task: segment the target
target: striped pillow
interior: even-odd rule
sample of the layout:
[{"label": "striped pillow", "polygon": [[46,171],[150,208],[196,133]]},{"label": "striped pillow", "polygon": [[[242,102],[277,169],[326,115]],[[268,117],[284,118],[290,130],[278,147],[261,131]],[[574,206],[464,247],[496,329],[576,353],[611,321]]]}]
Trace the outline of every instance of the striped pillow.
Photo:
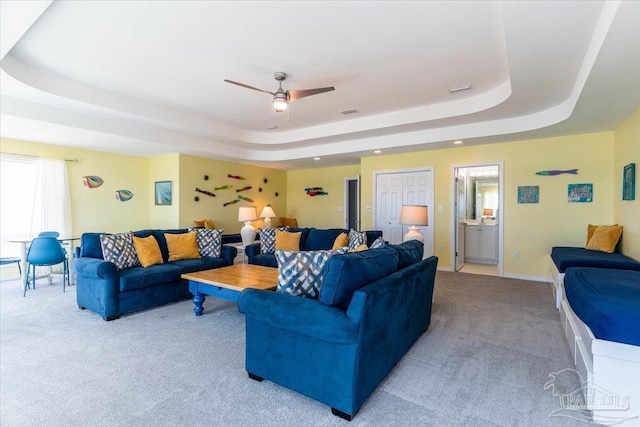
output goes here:
[{"label": "striped pillow", "polygon": [[114,264],[118,270],[121,270],[133,267],[140,266],[137,254],[133,242],[133,232],[125,232],[127,233],[114,234],[110,235],[106,234],[100,234],[100,242],[103,254],[103,259]]},{"label": "striped pillow", "polygon": [[189,231],[196,231],[196,241],[201,257],[220,257],[221,253],[222,237],[224,229],[191,228]]}]

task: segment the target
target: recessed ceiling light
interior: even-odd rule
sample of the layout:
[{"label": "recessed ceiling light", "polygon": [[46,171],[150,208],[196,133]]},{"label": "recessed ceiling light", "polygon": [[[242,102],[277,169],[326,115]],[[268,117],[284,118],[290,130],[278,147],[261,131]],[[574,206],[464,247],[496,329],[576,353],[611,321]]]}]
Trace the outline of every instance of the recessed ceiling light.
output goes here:
[{"label": "recessed ceiling light", "polygon": [[463,144],[463,141],[461,140],[456,140],[458,141],[455,141],[452,143],[456,145]]},{"label": "recessed ceiling light", "polygon": [[472,86],[470,83],[469,85],[457,87],[451,88],[449,90],[450,93],[452,93],[469,90],[470,88],[471,90]]},{"label": "recessed ceiling light", "polygon": [[316,161],[320,160],[320,157],[315,157],[312,159]]},{"label": "recessed ceiling light", "polygon": [[375,150],[374,152],[375,154],[379,154],[383,151],[379,150]]}]

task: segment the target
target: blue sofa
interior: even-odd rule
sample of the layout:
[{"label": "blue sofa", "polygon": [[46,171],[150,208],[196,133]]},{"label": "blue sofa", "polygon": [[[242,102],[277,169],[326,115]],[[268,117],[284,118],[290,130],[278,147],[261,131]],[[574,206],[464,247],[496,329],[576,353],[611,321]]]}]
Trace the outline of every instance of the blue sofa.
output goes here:
[{"label": "blue sofa", "polygon": [[242,291],[238,302],[239,310],[246,315],[246,369],[250,378],[260,381],[267,379],[321,402],[331,407],[334,414],[350,421],[367,398],[430,324],[435,275],[438,259],[434,256],[422,261],[423,243],[415,241],[331,257],[323,271],[323,283],[318,300],[304,298],[281,293],[249,289]]},{"label": "blue sofa", "polygon": [[232,265],[237,253],[237,248],[223,244],[220,258],[208,258],[190,259],[168,262],[168,250],[164,233],[177,234],[186,233],[189,229],[175,229],[173,230],[146,230],[134,231],[134,235],[140,237],[154,236],[160,248],[164,263],[145,268],[135,267],[118,271],[113,263],[104,261],[99,237],[101,233],[84,233],[81,237],[80,247],[73,264],[76,275],[76,292],[78,306],[82,309],[89,309],[99,314],[107,321],[119,318],[123,314],[190,298],[188,281],[181,279],[181,274]]},{"label": "blue sofa", "polygon": [[[323,250],[331,249],[336,238],[339,234],[350,232],[346,229],[336,228],[327,229],[307,228],[292,228],[287,231],[295,233],[301,231],[300,248],[301,251]],[[247,246],[245,249],[245,254],[247,258],[247,262],[251,264],[278,268],[277,261],[274,254],[260,254],[260,242]],[[367,246],[370,246],[377,238],[382,236],[382,231],[376,230],[366,231],[367,237]]]}]

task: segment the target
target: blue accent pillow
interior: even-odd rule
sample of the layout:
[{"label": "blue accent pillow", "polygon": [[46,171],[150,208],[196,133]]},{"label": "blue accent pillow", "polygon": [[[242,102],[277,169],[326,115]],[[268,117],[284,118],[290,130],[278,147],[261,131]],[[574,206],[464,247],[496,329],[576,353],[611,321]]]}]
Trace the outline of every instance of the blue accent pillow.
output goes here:
[{"label": "blue accent pillow", "polygon": [[109,235],[104,234],[100,236],[100,241],[105,261],[112,262],[118,270],[122,270],[140,265],[133,243],[133,233],[131,232]]},{"label": "blue accent pillow", "polygon": [[353,229],[351,229],[348,234],[349,240],[348,250],[354,250],[367,242],[367,237],[366,232],[359,232]]},{"label": "blue accent pillow", "polygon": [[398,260],[398,252],[388,246],[374,250],[349,253],[333,257],[329,261],[324,270],[322,287],[320,291],[319,301],[325,305],[347,309],[355,291],[381,278],[391,274],[397,270]]},{"label": "blue accent pillow", "polygon": [[370,249],[375,249],[383,247],[386,245],[382,237],[378,237],[371,245],[369,248]]},{"label": "blue accent pillow", "polygon": [[189,231],[196,231],[196,241],[201,257],[211,257],[215,258],[220,257],[221,251],[223,229],[190,228]]}]

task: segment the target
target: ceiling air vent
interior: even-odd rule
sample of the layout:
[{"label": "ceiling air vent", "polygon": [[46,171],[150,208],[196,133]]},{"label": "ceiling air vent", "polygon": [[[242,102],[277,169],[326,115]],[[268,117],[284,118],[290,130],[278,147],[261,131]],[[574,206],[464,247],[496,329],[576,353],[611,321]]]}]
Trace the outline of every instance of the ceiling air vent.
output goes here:
[{"label": "ceiling air vent", "polygon": [[350,109],[348,109],[346,110],[340,111],[341,114],[346,115],[352,114],[357,112],[358,111],[354,108]]},{"label": "ceiling air vent", "polygon": [[278,128],[279,127],[275,125],[271,125],[265,128],[267,130],[273,130]]}]

